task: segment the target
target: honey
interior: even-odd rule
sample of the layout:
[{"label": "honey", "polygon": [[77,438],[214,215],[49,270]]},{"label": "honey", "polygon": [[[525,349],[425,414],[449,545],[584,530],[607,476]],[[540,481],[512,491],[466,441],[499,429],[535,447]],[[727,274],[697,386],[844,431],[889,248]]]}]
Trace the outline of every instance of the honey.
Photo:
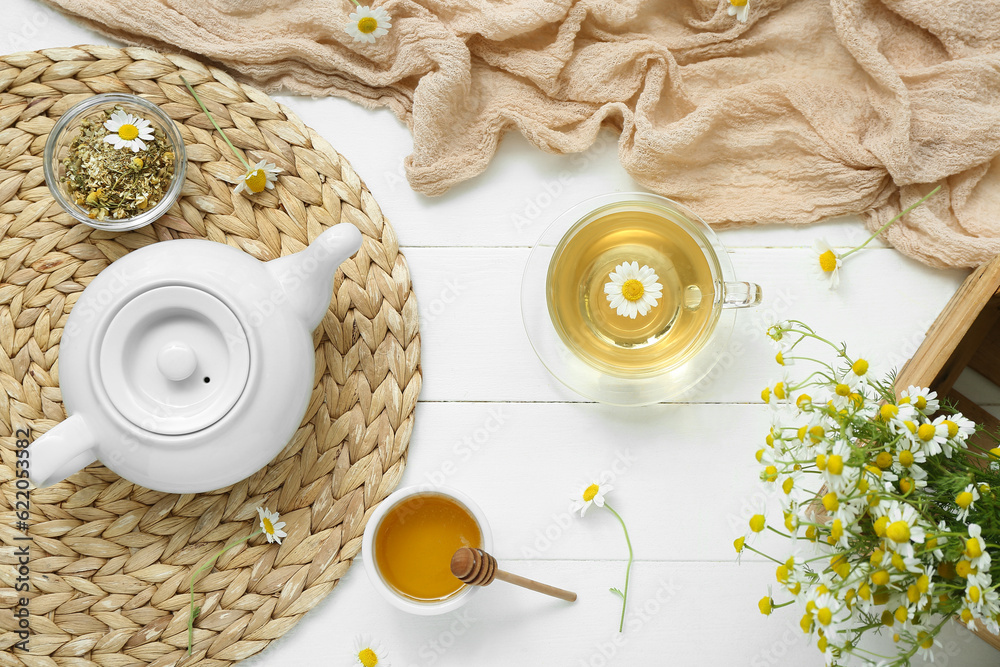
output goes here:
[{"label": "honey", "polygon": [[462,547],[478,548],[482,546],[482,534],[474,517],[464,506],[451,498],[433,493],[427,493],[406,498],[387,512],[378,527],[374,540],[374,558],[378,569],[385,582],[398,593],[413,600],[426,602],[443,600],[457,593],[465,586],[450,572],[450,561],[456,550]]}]

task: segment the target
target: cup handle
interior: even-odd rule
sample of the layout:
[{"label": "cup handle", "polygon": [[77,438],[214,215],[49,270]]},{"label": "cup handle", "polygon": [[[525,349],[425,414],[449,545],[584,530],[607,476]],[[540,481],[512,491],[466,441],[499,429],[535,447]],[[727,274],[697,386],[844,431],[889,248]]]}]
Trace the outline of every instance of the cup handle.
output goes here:
[{"label": "cup handle", "polygon": [[760,286],[754,283],[746,282],[726,282],[724,285],[724,296],[722,304],[722,308],[741,308],[754,306],[760,303],[762,299],[762,290]]}]

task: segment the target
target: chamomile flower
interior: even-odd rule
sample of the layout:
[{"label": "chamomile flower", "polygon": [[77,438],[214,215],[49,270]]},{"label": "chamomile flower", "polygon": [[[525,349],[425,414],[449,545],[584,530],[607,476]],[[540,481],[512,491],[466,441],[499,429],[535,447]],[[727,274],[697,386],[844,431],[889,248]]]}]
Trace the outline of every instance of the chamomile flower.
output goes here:
[{"label": "chamomile flower", "polygon": [[617,315],[634,319],[638,316],[644,316],[655,307],[662,296],[662,285],[657,282],[658,276],[652,268],[633,261],[620,264],[609,275],[610,282],[606,283],[604,290],[611,308],[616,310]]},{"label": "chamomile flower", "polygon": [[968,484],[964,490],[956,495],[954,502],[958,506],[959,510],[956,515],[957,521],[965,521],[968,517],[969,513],[974,507],[974,503],[980,499],[980,494],[975,484]]},{"label": "chamomile flower", "polygon": [[749,0],[729,0],[729,5],[727,9],[728,15],[735,16],[738,21],[746,23],[749,9]]},{"label": "chamomile flower", "polygon": [[282,530],[287,523],[279,521],[280,517],[277,512],[270,512],[269,509],[258,507],[259,523],[261,529],[269,543],[275,542],[281,544],[281,539],[287,536],[286,532]]},{"label": "chamomile flower", "polygon": [[934,658],[933,650],[934,646],[941,646],[941,643],[934,638],[934,636],[929,634],[925,631],[920,631],[917,635],[918,648],[917,649],[917,655],[923,660],[933,662]]},{"label": "chamomile flower", "polygon": [[356,11],[351,13],[345,26],[346,32],[357,42],[375,43],[376,39],[386,34],[391,27],[390,16],[382,7],[373,8],[364,6],[359,6]]},{"label": "chamomile flower", "polygon": [[836,289],[839,284],[839,270],[843,262],[840,257],[824,239],[817,239],[812,246],[815,254],[813,266],[815,271],[820,278],[826,280],[830,289]]},{"label": "chamomile flower", "polygon": [[917,410],[928,416],[936,413],[939,408],[939,403],[936,392],[931,391],[927,388],[922,388],[911,385],[905,390],[900,393],[900,398],[897,404],[909,403]]},{"label": "chamomile flower", "polygon": [[868,361],[862,358],[858,358],[852,365],[849,371],[846,373],[843,381],[853,389],[855,389],[866,384],[869,378],[870,365]]},{"label": "chamomile flower", "polygon": [[[790,322],[786,320],[776,321],[765,329],[765,333],[768,338],[770,343],[783,355],[787,352],[796,339],[796,335],[790,332],[792,326]],[[781,365],[785,365],[785,360],[783,359]]]},{"label": "chamomile flower", "polygon": [[245,174],[241,176],[234,190],[236,194],[246,191],[252,194],[257,194],[267,189],[273,189],[278,174],[284,171],[274,164],[265,162],[267,160],[260,160],[257,164],[250,168]]},{"label": "chamomile flower", "polygon": [[390,667],[385,650],[379,642],[372,640],[369,636],[359,636],[355,638],[353,655],[348,664],[353,666],[370,667]]},{"label": "chamomile flower", "polygon": [[986,571],[992,559],[986,549],[986,544],[982,536],[982,530],[980,525],[976,524],[969,524],[968,529],[968,538],[965,544],[965,555],[970,561],[974,567],[981,571]]},{"label": "chamomile flower", "polygon": [[115,149],[129,148],[134,152],[138,152],[147,148],[144,142],[153,140],[154,131],[150,122],[126,112],[119,108],[112,113],[110,118],[103,125],[110,133],[103,138],[106,142],[113,145]]},{"label": "chamomile flower", "polygon": [[912,505],[896,502],[887,515],[888,521],[886,528],[886,545],[906,557],[911,557],[914,553],[913,543],[923,544],[925,537],[925,530],[919,523],[920,515]]},{"label": "chamomile flower", "polygon": [[590,506],[604,507],[605,503],[605,495],[614,489],[610,484],[601,484],[594,482],[585,487],[574,499],[574,504],[573,511],[579,511],[582,518]]}]

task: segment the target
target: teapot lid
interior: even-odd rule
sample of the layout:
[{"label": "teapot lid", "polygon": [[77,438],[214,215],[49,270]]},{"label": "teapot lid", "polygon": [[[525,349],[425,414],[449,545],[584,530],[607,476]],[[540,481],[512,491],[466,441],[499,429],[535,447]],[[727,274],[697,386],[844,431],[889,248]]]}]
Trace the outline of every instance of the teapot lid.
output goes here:
[{"label": "teapot lid", "polygon": [[203,290],[187,286],[172,285],[151,289],[128,301],[111,320],[100,348],[99,365],[103,386],[114,407],[133,424],[147,431],[165,435],[182,435],[205,429],[223,418],[239,400],[247,383],[250,367],[250,353],[245,330],[234,313],[223,301]]}]

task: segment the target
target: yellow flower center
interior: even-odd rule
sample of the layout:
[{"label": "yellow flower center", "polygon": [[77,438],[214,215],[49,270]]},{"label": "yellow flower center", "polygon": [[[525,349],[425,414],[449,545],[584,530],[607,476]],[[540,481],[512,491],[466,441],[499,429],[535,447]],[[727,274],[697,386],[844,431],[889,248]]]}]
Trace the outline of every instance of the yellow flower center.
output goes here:
[{"label": "yellow flower center", "polygon": [[741,536],[734,541],[734,547],[737,553],[741,553],[743,549],[745,542],[745,537]]},{"label": "yellow flower center", "polygon": [[914,461],[914,457],[911,451],[907,450],[904,450],[899,453],[899,461],[901,465],[905,467],[909,467],[913,465]]},{"label": "yellow flower center", "polygon": [[359,31],[364,34],[369,34],[375,31],[378,26],[377,20],[373,17],[362,17],[358,22],[357,27]]},{"label": "yellow flower center", "polygon": [[832,620],[832,611],[828,607],[824,607],[817,611],[817,619],[821,624],[825,626],[830,624]]},{"label": "yellow flower center", "polygon": [[370,648],[365,648],[358,652],[358,660],[365,667],[376,667],[379,661],[375,652]]},{"label": "yellow flower center", "polygon": [[975,586],[969,587],[968,596],[970,601],[974,603],[978,603],[980,599],[981,595],[980,589]]},{"label": "yellow flower center", "polygon": [[966,560],[962,560],[955,566],[955,570],[958,575],[964,578],[966,578],[971,574],[977,573],[977,569],[972,567],[971,563]]},{"label": "yellow flower center", "polygon": [[118,133],[119,137],[124,140],[129,141],[136,139],[139,134],[139,130],[135,125],[129,124],[124,124],[119,127]]},{"label": "yellow flower center", "polygon": [[819,263],[821,268],[824,272],[829,273],[835,270],[837,266],[837,258],[835,254],[832,250],[827,250],[819,255]]},{"label": "yellow flower center", "polygon": [[961,618],[964,623],[968,623],[973,619],[973,615],[971,611],[967,608],[962,610],[961,614]]},{"label": "yellow flower center", "polygon": [[264,530],[267,534],[272,535],[274,534],[274,527],[272,523],[268,517],[263,517],[261,520]]},{"label": "yellow flower center", "polygon": [[827,464],[828,471],[833,475],[839,475],[843,472],[844,464],[842,457],[839,455],[834,454],[829,457]]},{"label": "yellow flower center", "polygon": [[764,615],[770,615],[772,610],[772,605],[773,601],[768,597],[764,597],[759,601],[758,605],[760,612]]},{"label": "yellow flower center", "polygon": [[917,434],[920,439],[926,442],[932,440],[935,436],[936,432],[936,428],[934,425],[925,423],[920,425],[917,431]]},{"label": "yellow flower center", "polygon": [[774,465],[769,465],[765,467],[765,480],[768,482],[772,482],[776,480],[777,474],[777,469]]},{"label": "yellow flower center", "polygon": [[783,354],[782,352],[778,352],[775,357],[776,361],[779,365],[784,365]]},{"label": "yellow flower center", "polygon": [[877,586],[883,586],[888,584],[890,579],[889,573],[885,570],[878,570],[871,575],[871,579],[873,584]]},{"label": "yellow flower center", "polygon": [[599,485],[595,484],[592,484],[586,488],[583,494],[584,501],[588,502],[592,501],[597,494],[599,490]]},{"label": "yellow flower center", "polygon": [[794,483],[793,478],[789,477],[783,482],[782,486],[783,492],[787,495],[791,493]]},{"label": "yellow flower center", "polygon": [[958,425],[954,422],[950,420],[944,420],[944,424],[947,426],[948,432],[948,437],[953,438],[958,435],[959,431]]},{"label": "yellow flower center", "polygon": [[822,501],[823,506],[827,511],[832,512],[837,510],[839,506],[839,500],[835,492],[829,492],[823,496]]},{"label": "yellow flower center", "polygon": [[640,280],[634,279],[630,279],[625,281],[621,288],[622,296],[627,300],[631,302],[635,302],[642,298],[644,291],[644,287]]},{"label": "yellow flower center", "polygon": [[756,514],[751,518],[749,522],[749,526],[753,532],[758,533],[762,532],[764,529],[766,524],[764,516],[760,514]]},{"label": "yellow flower center", "polygon": [[983,554],[980,546],[979,539],[971,538],[966,541],[966,553],[970,559],[978,558]]},{"label": "yellow flower center", "polygon": [[840,383],[835,386],[835,391],[838,396],[845,397],[850,394],[850,387],[846,384]]},{"label": "yellow flower center", "polygon": [[856,376],[860,376],[864,375],[868,372],[869,365],[867,361],[863,359],[858,359],[852,366],[852,370]]},{"label": "yellow flower center", "polygon": [[908,617],[908,612],[905,606],[900,605],[895,612],[895,618],[901,623],[905,622]]},{"label": "yellow flower center", "polygon": [[875,461],[876,465],[879,469],[884,470],[890,467],[892,463],[892,455],[889,453],[884,451],[879,453]]},{"label": "yellow flower center", "polygon": [[967,509],[971,505],[973,501],[973,497],[972,493],[967,491],[963,491],[956,496],[955,503],[963,509]]},{"label": "yellow flower center", "polygon": [[892,523],[887,528],[886,533],[890,540],[898,543],[907,542],[910,537],[910,528],[906,521],[897,521]]},{"label": "yellow flower center", "polygon": [[730,0],[730,3],[732,6],[739,7],[745,6],[747,4],[747,0]]},{"label": "yellow flower center", "polygon": [[927,406],[927,399],[922,396],[918,396],[913,405],[919,410],[924,410]]},{"label": "yellow flower center", "polygon": [[260,193],[265,189],[267,180],[265,171],[262,169],[255,169],[247,174],[245,178],[246,187],[253,193]]},{"label": "yellow flower center", "polygon": [[894,417],[898,416],[899,411],[897,406],[890,404],[885,404],[880,407],[879,414],[883,421],[888,421]]}]

